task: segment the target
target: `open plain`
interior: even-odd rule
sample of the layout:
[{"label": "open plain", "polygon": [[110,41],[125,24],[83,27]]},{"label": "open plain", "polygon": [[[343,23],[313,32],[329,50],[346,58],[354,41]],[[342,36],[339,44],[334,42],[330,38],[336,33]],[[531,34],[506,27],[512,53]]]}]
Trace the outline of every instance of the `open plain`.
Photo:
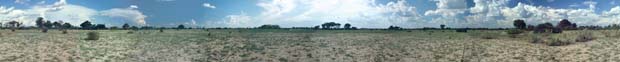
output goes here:
[{"label": "open plain", "polygon": [[[534,34],[528,32],[511,37],[502,30],[472,30],[466,33],[456,32],[452,30],[322,30],[300,29],[199,29],[177,30],[169,29],[162,32],[155,30],[69,30],[67,35],[57,30],[51,30],[47,33],[43,33],[38,30],[18,30],[14,32],[7,30],[0,30],[0,62],[119,62],[381,62],[456,62],[460,61],[473,62],[609,62],[620,61],[620,30],[578,30],[566,31],[560,34],[546,34],[561,40],[574,40],[578,33],[591,32],[596,39],[588,42],[575,42],[569,45],[561,46],[550,46],[543,44],[531,43]],[[87,32],[98,32],[100,37],[98,40],[85,40]]]}]

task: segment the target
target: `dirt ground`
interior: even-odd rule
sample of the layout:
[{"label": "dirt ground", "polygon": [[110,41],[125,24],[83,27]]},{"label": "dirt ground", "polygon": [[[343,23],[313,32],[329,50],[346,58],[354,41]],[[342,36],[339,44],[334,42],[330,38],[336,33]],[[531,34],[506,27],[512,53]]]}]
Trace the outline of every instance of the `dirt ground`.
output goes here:
[{"label": "dirt ground", "polygon": [[[596,39],[588,42],[578,42],[564,46],[548,46],[544,44],[530,43],[533,34],[529,33],[518,35],[516,39],[511,37],[502,30],[475,30],[465,33],[454,32],[453,30],[316,30],[294,29],[195,29],[191,30],[165,30],[161,32],[156,30],[69,30],[69,34],[63,34],[57,30],[51,30],[47,33],[43,33],[37,30],[19,30],[15,33],[8,30],[0,30],[0,62],[457,62],[461,61],[468,62],[616,62],[620,61],[620,30],[594,30],[584,31],[580,30],[568,31],[561,34],[551,34],[554,36],[575,37],[577,33],[592,32]],[[87,32],[99,32],[100,40],[84,40]],[[572,41],[572,38],[565,38]]]}]

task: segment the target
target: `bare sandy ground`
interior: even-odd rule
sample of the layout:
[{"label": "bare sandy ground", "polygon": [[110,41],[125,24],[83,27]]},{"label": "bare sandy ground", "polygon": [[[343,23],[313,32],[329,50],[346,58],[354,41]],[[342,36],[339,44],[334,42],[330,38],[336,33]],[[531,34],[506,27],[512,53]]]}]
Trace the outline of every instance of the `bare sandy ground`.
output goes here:
[{"label": "bare sandy ground", "polygon": [[[148,30],[132,31],[135,33],[126,33],[133,30],[93,30],[102,34],[100,40],[83,40],[89,31],[83,30],[70,30],[68,34],[62,34],[56,30],[52,30],[48,33],[42,33],[36,30],[19,30],[15,33],[8,30],[0,30],[0,62],[457,62],[461,61],[470,62],[616,62],[620,61],[620,35],[620,31],[616,30],[567,31],[561,34],[552,34],[552,36],[565,37],[560,39],[572,40],[577,33],[588,32],[593,32],[596,39],[589,42],[578,42],[565,46],[550,46],[531,43],[531,33],[523,34],[513,39],[502,31],[497,30],[479,31],[471,31],[467,33],[459,33],[448,30],[401,30],[397,31],[391,30],[299,30],[295,29],[291,30],[286,29],[276,30],[261,30],[237,29],[217,30],[165,30],[165,32],[158,32],[158,30]],[[485,39],[481,37],[492,37],[492,39]]]}]

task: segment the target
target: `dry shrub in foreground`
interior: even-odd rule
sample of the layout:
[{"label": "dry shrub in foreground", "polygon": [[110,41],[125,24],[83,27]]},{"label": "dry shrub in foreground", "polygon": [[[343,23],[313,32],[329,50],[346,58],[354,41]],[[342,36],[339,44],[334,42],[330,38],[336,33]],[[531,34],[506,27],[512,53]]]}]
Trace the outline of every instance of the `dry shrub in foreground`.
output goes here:
[{"label": "dry shrub in foreground", "polygon": [[579,34],[575,40],[577,42],[585,42],[590,41],[595,39],[592,34],[593,33],[588,32],[584,32],[584,33]]},{"label": "dry shrub in foreground", "polygon": [[531,37],[531,41],[529,42],[533,43],[537,43],[544,44],[550,46],[563,46],[573,44],[574,42],[570,39],[573,39],[564,35],[556,35],[548,33],[540,33],[538,34],[533,34]]},{"label": "dry shrub in foreground", "polygon": [[68,34],[67,30],[62,30],[62,34]]},{"label": "dry shrub in foreground", "polygon": [[540,37],[542,36],[536,35],[532,35],[534,36],[530,36],[532,37],[530,42],[533,43],[543,43],[545,41],[541,38]]},{"label": "dry shrub in foreground", "polygon": [[98,40],[99,36],[99,33],[95,32],[88,32],[87,34],[87,38],[84,40]]},{"label": "dry shrub in foreground", "polygon": [[44,33],[47,33],[48,31],[48,29],[42,29],[43,34]]},{"label": "dry shrub in foreground", "polygon": [[573,43],[574,42],[561,40],[559,39],[555,38],[550,40],[551,42],[546,44],[549,46],[560,46],[569,45]]}]

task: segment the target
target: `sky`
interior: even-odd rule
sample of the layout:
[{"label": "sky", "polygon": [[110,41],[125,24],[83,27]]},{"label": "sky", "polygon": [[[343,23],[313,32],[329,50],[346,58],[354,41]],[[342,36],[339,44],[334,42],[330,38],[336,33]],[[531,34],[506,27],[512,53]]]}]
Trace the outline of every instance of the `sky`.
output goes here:
[{"label": "sky", "polygon": [[556,23],[563,19],[567,19],[582,26],[587,25],[599,25],[620,24],[620,1],[614,0],[0,0],[0,22],[5,23],[9,21],[18,21],[23,23],[27,26],[32,26],[36,24],[34,22],[37,17],[42,17],[50,21],[60,21],[77,25],[85,21],[90,21],[96,24],[104,24],[112,26],[119,26],[126,23],[131,25],[140,26],[144,26],[173,27],[181,24],[192,27],[205,27],[209,28],[218,27],[233,27],[242,28],[255,27],[266,24],[272,24],[279,25],[283,27],[310,27],[319,25],[326,22],[348,23],[355,27],[368,28],[384,28],[390,26],[398,26],[406,28],[439,27],[439,25],[444,24],[452,28],[513,28],[512,22],[517,19],[525,20],[527,24]]}]

